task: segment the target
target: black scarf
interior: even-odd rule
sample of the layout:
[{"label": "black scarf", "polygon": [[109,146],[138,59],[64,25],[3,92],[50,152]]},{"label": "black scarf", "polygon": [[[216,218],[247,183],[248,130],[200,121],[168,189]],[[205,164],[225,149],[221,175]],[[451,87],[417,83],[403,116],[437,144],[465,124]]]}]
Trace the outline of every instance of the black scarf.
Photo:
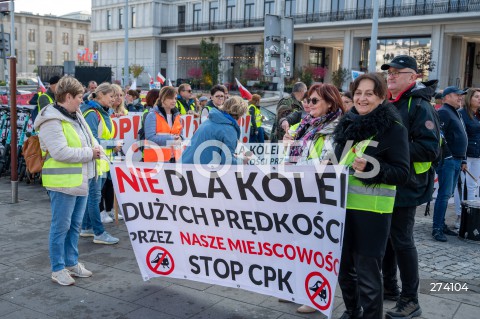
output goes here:
[{"label": "black scarf", "polygon": [[78,120],[77,116],[77,112],[73,112],[71,113],[66,109],[62,106],[54,102],[53,107],[56,109],[60,112],[67,117],[72,119],[76,121]]},{"label": "black scarf", "polygon": [[354,106],[346,115],[342,117],[333,134],[335,143],[341,145],[345,145],[350,139],[355,143],[371,138],[373,136],[378,136],[383,134],[387,130],[396,122],[402,123],[400,117],[394,105],[388,102],[384,102],[368,114],[364,115],[359,115]]}]

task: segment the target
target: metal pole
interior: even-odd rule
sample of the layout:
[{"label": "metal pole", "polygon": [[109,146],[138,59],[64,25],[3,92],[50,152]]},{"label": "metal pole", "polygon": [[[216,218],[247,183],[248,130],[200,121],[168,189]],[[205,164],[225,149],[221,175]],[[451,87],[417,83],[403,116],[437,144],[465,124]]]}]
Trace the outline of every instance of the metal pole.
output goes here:
[{"label": "metal pole", "polygon": [[129,39],[128,28],[129,28],[128,21],[128,0],[126,0],[125,5],[124,28],[125,26],[125,39],[124,44],[125,48],[124,55],[125,58],[124,63],[124,88],[129,82],[129,67],[128,62],[129,58],[128,53],[129,53],[128,46]]},{"label": "metal pole", "polygon": [[282,61],[285,50],[284,48],[285,44],[284,26],[283,26],[285,6],[285,1],[280,1],[280,62],[280,67],[279,69],[280,73],[280,77],[279,82],[277,85],[277,89],[279,93],[279,98],[282,99],[283,97],[284,89],[285,71],[282,67]]},{"label": "metal pole", "polygon": [[369,60],[368,71],[371,73],[376,72],[376,59],[377,45],[378,25],[379,5],[379,1],[377,0],[372,0],[373,2],[373,7],[372,28],[371,34],[370,49],[370,55]]},{"label": "metal pole", "polygon": [[12,203],[18,203],[18,177],[17,138],[17,114],[16,91],[16,58],[14,55],[9,58],[10,64],[10,69],[12,76],[12,80],[10,83],[10,93],[11,97],[10,102],[10,107],[11,141],[10,149],[11,155],[11,181]]},{"label": "metal pole", "polygon": [[14,0],[10,0],[10,19],[11,25],[10,30],[10,48],[11,56],[15,56],[15,34],[14,7]]}]

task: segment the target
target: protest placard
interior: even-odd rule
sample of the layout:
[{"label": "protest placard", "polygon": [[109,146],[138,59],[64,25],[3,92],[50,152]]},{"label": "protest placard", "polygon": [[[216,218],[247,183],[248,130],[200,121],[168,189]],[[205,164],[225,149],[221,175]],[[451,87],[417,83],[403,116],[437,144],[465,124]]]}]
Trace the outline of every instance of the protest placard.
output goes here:
[{"label": "protest placard", "polygon": [[339,270],[344,226],[347,183],[348,177],[342,166],[286,166],[282,168],[273,166],[233,166],[221,172],[206,169],[200,170],[194,165],[163,164],[155,168],[153,163],[136,163],[136,168],[127,168],[126,163],[115,163],[111,168],[112,179],[119,205],[124,217],[138,265],[144,281],[161,275],[244,289],[285,299],[317,308],[329,317],[332,311]]}]

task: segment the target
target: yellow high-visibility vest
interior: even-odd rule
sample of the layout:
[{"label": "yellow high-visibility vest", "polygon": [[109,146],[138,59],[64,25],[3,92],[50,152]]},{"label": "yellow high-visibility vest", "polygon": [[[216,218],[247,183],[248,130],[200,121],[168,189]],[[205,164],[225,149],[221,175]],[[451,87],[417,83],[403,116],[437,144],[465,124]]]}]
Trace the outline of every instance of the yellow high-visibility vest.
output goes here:
[{"label": "yellow high-visibility vest", "polygon": [[253,126],[253,121],[255,121],[256,125],[257,128],[261,127],[261,126],[263,122],[262,114],[261,113],[260,108],[256,107],[254,104],[250,104],[249,107],[249,109],[254,108],[254,118],[251,119],[251,126]]},{"label": "yellow high-visibility vest", "polygon": [[[372,186],[366,187],[361,181],[351,174],[349,174],[349,182],[347,196],[347,209],[352,209],[356,210],[369,211],[377,213],[392,213],[393,210],[396,192],[396,185],[380,184],[374,187]],[[360,151],[363,155],[363,153],[373,137],[372,137],[367,140],[353,146],[339,163],[341,165],[351,166]]]},{"label": "yellow high-visibility vest", "polygon": [[[101,136],[98,136],[102,139],[107,140],[112,140],[115,135],[115,127],[111,118],[110,117],[108,118],[111,123],[112,130],[110,131],[107,126],[104,117],[97,110],[93,109],[88,109],[83,115],[85,118],[88,114],[95,111],[101,120],[102,126],[102,132]],[[110,171],[109,161],[105,159],[101,158],[99,161],[98,171],[99,169],[99,175],[105,174]],[[105,155],[110,159],[112,158],[113,150],[111,149],[106,148],[105,150],[104,148]]]},{"label": "yellow high-visibility vest", "polygon": [[186,115],[188,111],[193,110],[191,111],[195,111],[195,103],[193,102],[189,105],[188,106],[189,109],[187,110],[185,106],[179,101],[181,100],[177,100],[176,102],[176,106],[178,110],[179,110],[181,115]]},{"label": "yellow high-visibility vest", "polygon": [[[42,183],[44,187],[63,188],[71,188],[80,186],[83,180],[82,163],[68,163],[57,161],[48,155],[42,168]],[[67,141],[67,145],[72,148],[81,148],[82,146],[80,138],[72,124],[66,121],[62,121],[62,129]],[[45,156],[45,152],[42,151],[42,156]]]}]

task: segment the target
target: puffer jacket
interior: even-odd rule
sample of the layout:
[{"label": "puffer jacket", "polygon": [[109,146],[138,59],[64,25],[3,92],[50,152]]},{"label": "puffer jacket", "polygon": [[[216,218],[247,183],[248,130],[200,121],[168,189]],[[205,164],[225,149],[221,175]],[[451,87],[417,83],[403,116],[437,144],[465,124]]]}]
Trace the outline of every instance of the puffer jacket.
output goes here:
[{"label": "puffer jacket", "polygon": [[[234,165],[239,163],[234,155],[240,135],[240,129],[236,121],[228,114],[215,108],[212,108],[209,113],[208,120],[201,124],[200,126],[193,136],[190,146],[188,146],[182,155],[181,161],[185,164],[230,164],[227,159],[230,159]],[[206,147],[201,153],[199,159],[201,163],[194,163],[194,157],[196,150],[205,142],[215,143],[217,142],[223,147],[222,148],[214,146]],[[229,153],[225,150],[225,146]]]},{"label": "puffer jacket", "polygon": [[[418,82],[394,100],[390,100],[398,110],[403,123],[408,130],[410,161],[410,168],[409,179],[407,183],[397,187],[395,203],[395,207],[410,207],[417,206],[430,201],[432,197],[435,172],[432,166],[427,172],[420,174],[416,174],[413,164],[415,162],[432,162],[439,158],[440,152],[440,131],[438,117],[434,108],[430,103],[431,97],[435,94],[435,90],[437,85],[438,80],[433,80],[426,82]],[[410,101],[410,111],[408,107]]]},{"label": "puffer jacket", "polygon": [[[42,151],[47,151],[52,158],[58,161],[68,163],[83,163],[82,168],[83,179],[81,186],[70,188],[47,188],[47,189],[75,196],[84,196],[88,195],[88,180],[97,176],[95,161],[93,158],[93,148],[99,145],[95,138],[92,138],[88,125],[82,115],[81,112],[77,111],[77,120],[67,117],[55,108],[52,103],[41,110],[34,123],[35,130],[39,132],[39,138]],[[62,121],[66,121],[72,124],[80,139],[82,144],[82,148],[70,148],[63,133],[62,125]]]}]

